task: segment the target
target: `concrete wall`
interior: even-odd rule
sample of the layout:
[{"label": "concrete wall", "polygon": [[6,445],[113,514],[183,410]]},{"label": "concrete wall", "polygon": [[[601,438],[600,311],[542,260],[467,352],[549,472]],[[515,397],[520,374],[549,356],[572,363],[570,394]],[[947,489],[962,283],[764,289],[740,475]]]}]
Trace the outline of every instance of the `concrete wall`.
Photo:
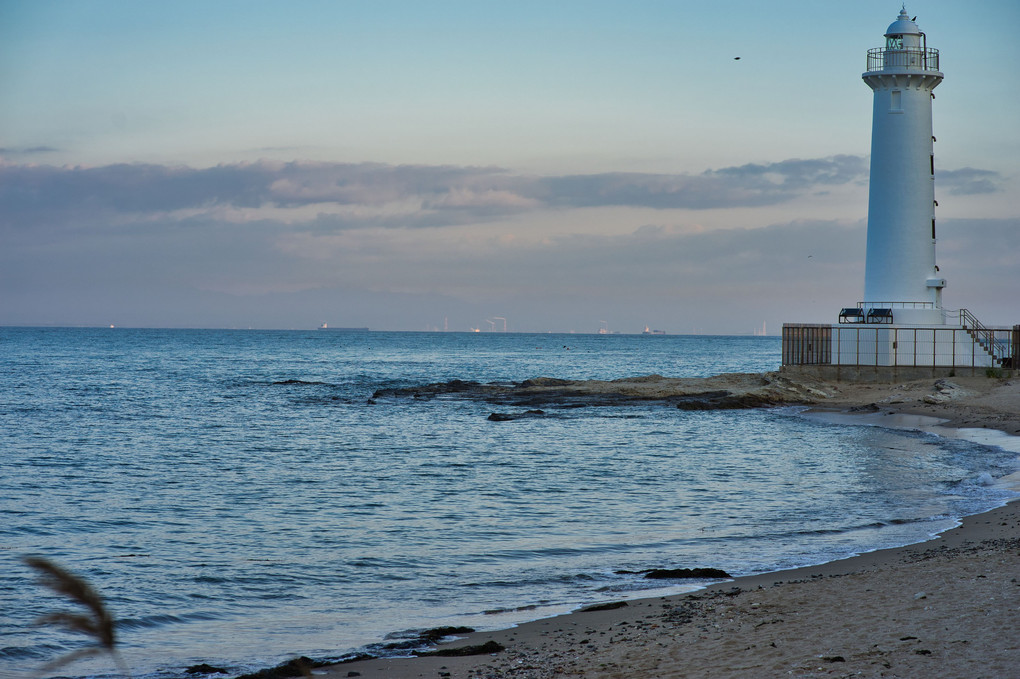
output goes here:
[{"label": "concrete wall", "polygon": [[[792,376],[801,375],[829,381],[842,381],[862,383],[892,383],[923,379],[934,379],[958,376],[985,376],[988,368],[932,367],[888,366],[851,366],[829,365],[783,365],[780,373]],[[1004,371],[1003,376],[1010,376],[1013,371]]]}]

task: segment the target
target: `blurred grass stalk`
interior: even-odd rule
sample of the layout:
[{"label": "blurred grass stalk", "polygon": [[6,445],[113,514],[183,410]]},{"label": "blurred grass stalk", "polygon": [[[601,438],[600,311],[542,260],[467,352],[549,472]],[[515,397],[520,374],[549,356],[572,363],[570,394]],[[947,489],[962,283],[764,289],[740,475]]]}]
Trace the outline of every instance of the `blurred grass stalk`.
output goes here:
[{"label": "blurred grass stalk", "polygon": [[131,676],[116,647],[115,620],[98,593],[87,581],[42,557],[25,556],[22,560],[38,573],[39,583],[76,604],[85,608],[86,612],[57,611],[43,616],[37,620],[37,624],[57,626],[71,632],[82,633],[94,640],[95,644],[72,652],[57,659],[40,668],[39,673],[51,671],[81,658],[94,656],[104,652],[109,653],[124,676]]}]

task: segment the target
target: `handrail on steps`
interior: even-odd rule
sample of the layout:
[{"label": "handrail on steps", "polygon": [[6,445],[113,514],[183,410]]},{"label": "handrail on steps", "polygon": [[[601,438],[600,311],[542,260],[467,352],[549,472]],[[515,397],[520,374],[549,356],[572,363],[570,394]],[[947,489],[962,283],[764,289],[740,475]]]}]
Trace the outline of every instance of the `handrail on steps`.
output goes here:
[{"label": "handrail on steps", "polygon": [[994,331],[986,327],[967,309],[960,309],[959,314],[961,325],[970,332],[977,342],[987,350],[993,357],[996,361],[1001,361],[1008,357],[1009,353],[1009,348],[1007,343],[997,339],[995,336]]}]

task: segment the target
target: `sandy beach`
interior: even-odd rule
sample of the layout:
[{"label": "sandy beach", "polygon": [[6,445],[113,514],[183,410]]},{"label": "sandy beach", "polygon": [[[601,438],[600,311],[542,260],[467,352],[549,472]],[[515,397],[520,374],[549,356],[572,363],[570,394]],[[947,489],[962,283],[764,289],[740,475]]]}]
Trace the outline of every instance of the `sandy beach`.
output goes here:
[{"label": "sandy beach", "polygon": [[1020,643],[1015,626],[1020,614],[1020,524],[1017,502],[973,518],[937,539],[919,545],[880,551],[828,564],[729,581],[691,595],[630,601],[626,607],[606,611],[578,612],[498,632],[474,634],[445,646],[460,647],[493,641],[505,647],[500,653],[462,658],[442,657],[361,661],[315,672],[328,677],[581,677],[921,677],[999,678],[1020,676]]},{"label": "sandy beach", "polygon": [[[1015,628],[1020,616],[1020,503],[1015,503],[966,519],[962,525],[922,544],[874,552],[822,565],[728,580],[691,594],[627,601],[625,606],[597,611],[580,611],[499,631],[471,633],[438,645],[444,651],[495,642],[504,650],[463,657],[425,657],[363,660],[315,670],[315,676],[402,679],[424,677],[476,678],[625,677],[1020,677],[1020,636]],[[975,377],[920,380],[897,384],[832,383],[787,373],[762,376],[720,376],[709,388],[724,387],[732,393],[766,389],[775,402],[797,402],[817,406],[821,416],[871,418],[891,426],[938,427],[939,433],[980,439],[981,429],[1020,435],[1020,381]],[[654,377],[625,381],[623,389],[667,390],[669,379]],[[587,383],[596,392],[605,393],[607,383]],[[1018,438],[1004,437],[996,441],[1016,445]]]}]

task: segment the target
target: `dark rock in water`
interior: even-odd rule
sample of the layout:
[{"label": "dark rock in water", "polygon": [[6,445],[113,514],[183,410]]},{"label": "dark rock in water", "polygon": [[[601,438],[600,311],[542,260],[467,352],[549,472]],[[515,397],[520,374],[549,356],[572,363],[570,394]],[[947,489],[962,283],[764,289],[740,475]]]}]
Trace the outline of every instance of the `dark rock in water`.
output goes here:
[{"label": "dark rock in water", "polygon": [[627,607],[629,604],[625,601],[619,601],[615,602],[610,602],[592,605],[581,608],[578,612],[593,612],[611,610]]},{"label": "dark rock in water", "polygon": [[484,386],[475,381],[465,381],[463,380],[455,379],[446,383],[442,393],[455,393],[475,390],[482,386]]},{"label": "dark rock in water", "polygon": [[496,386],[483,384],[476,381],[468,381],[455,379],[448,382],[436,383],[410,388],[386,388],[375,391],[371,398],[390,397],[430,398],[439,395],[450,394],[483,395],[502,388]]},{"label": "dark rock in water", "polygon": [[315,661],[309,658],[302,656],[282,664],[276,667],[261,670],[257,672],[243,675],[235,679],[288,679],[292,677],[302,677],[310,674],[311,669],[324,666],[328,664]]},{"label": "dark rock in water", "polygon": [[848,409],[849,412],[859,412],[872,413],[880,411],[882,409],[876,403],[866,404],[867,405],[854,406]]},{"label": "dark rock in water", "polygon": [[495,421],[499,422],[540,416],[545,415],[545,411],[538,409],[531,409],[518,414],[502,413],[493,412],[486,418],[490,421]]},{"label": "dark rock in water", "polygon": [[374,651],[380,651],[386,654],[391,654],[392,651],[406,651],[421,647],[425,643],[416,637],[415,638],[402,641],[394,642],[383,644],[373,644],[368,646]]},{"label": "dark rock in water", "polygon": [[463,626],[442,626],[426,630],[418,636],[423,642],[434,643],[445,637],[456,635],[473,633],[476,629]]},{"label": "dark rock in water", "polygon": [[571,380],[543,377],[524,380],[518,386],[522,388],[544,387],[559,386],[568,386],[576,383]]},{"label": "dark rock in water", "polygon": [[730,578],[732,576],[723,570],[714,568],[684,568],[680,569],[653,569],[646,571],[641,571],[646,579],[709,579]]},{"label": "dark rock in water", "polygon": [[721,390],[686,395],[675,398],[677,409],[692,411],[703,410],[736,409],[746,409],[763,407],[775,405],[775,401],[763,395],[750,393],[742,394],[735,394],[729,391]]},{"label": "dark rock in water", "polygon": [[189,674],[227,674],[228,670],[221,668],[215,667],[205,663],[202,663],[186,668],[185,672]]},{"label": "dark rock in water", "polygon": [[381,645],[376,648],[387,652],[396,651],[406,651],[416,649],[426,645],[434,645],[443,638],[454,635],[470,633],[476,631],[472,628],[461,626],[442,626],[425,630],[410,630],[387,636],[387,638],[399,638],[403,640]]},{"label": "dark rock in water", "polygon": [[459,657],[497,653],[505,650],[505,647],[494,641],[490,640],[483,644],[449,649],[440,649],[435,651],[423,652],[416,652],[415,655],[422,657],[434,656],[439,657]]}]

